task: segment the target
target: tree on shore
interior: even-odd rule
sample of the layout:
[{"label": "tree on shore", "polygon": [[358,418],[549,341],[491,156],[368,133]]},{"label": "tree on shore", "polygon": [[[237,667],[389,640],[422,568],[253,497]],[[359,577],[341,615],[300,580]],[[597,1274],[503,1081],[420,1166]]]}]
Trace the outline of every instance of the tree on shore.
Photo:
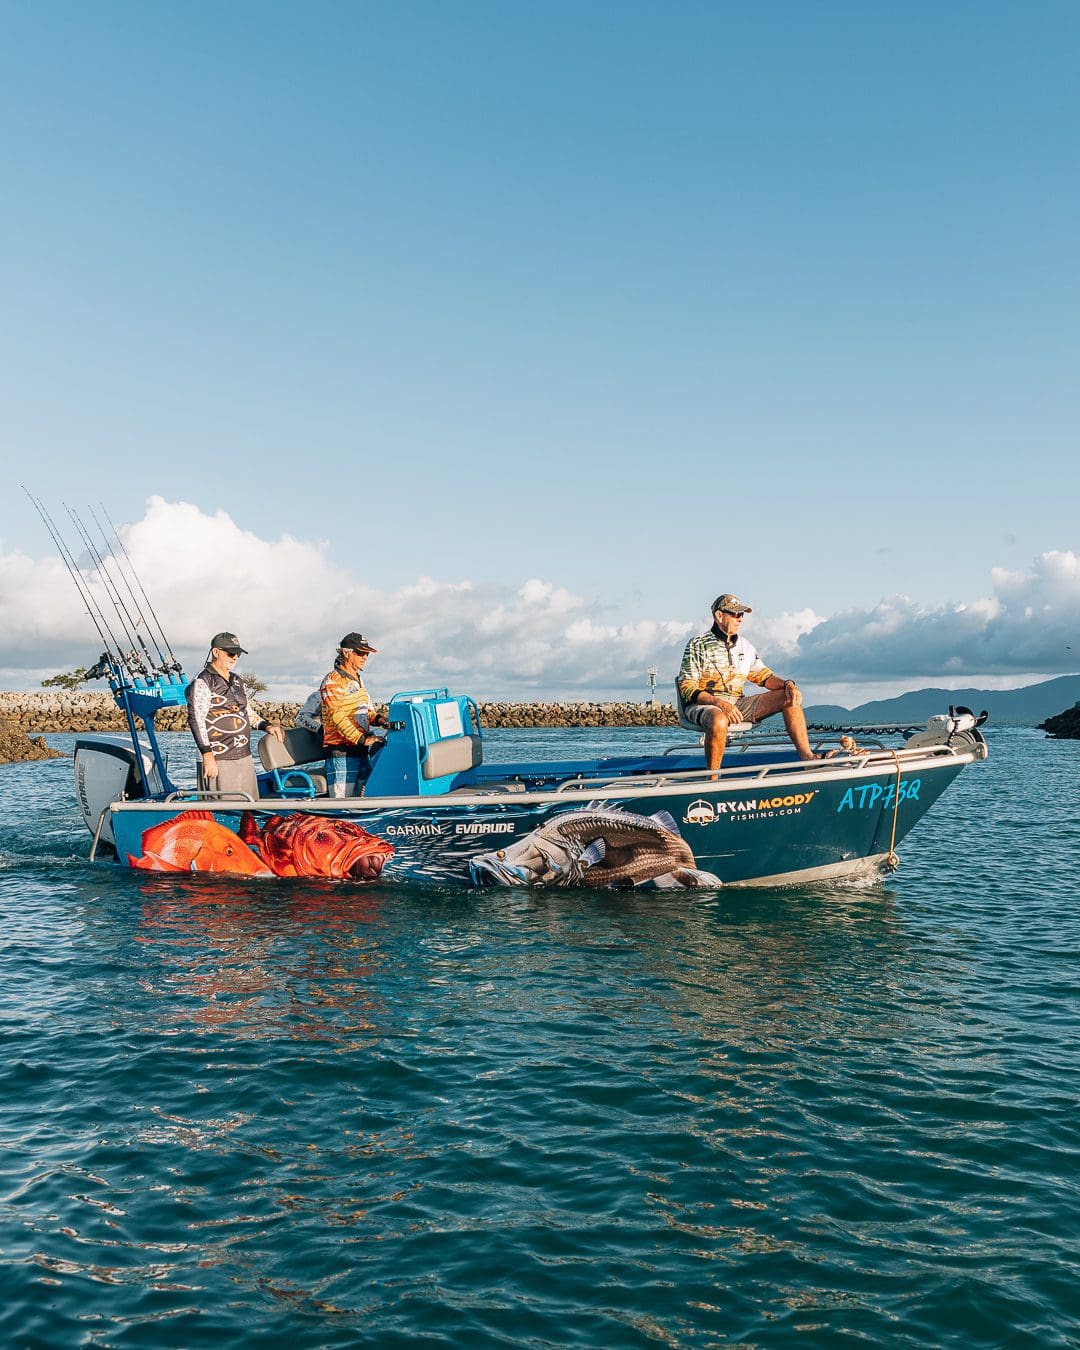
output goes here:
[{"label": "tree on shore", "polygon": [[86,668],[79,667],[69,672],[59,673],[41,681],[41,687],[50,687],[71,690],[75,690],[90,677]]},{"label": "tree on shore", "polygon": [[[79,667],[72,671],[59,673],[41,681],[41,688],[56,688],[73,691],[78,689],[84,682],[101,677],[101,672],[97,669],[91,670]],[[248,691],[255,694],[266,692],[268,687],[255,673],[245,673],[238,670],[237,674],[243,681]]]}]

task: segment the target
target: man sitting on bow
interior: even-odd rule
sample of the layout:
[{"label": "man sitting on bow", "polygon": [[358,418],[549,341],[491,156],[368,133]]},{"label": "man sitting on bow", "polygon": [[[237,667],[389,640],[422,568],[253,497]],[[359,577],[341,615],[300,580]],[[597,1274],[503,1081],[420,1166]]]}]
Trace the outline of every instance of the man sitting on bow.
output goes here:
[{"label": "man sitting on bow", "polygon": [[[753,610],[731,593],[723,593],[712,602],[713,626],[709,631],[688,640],[676,682],[683,704],[683,720],[701,728],[705,734],[706,768],[717,771],[721,766],[730,726],[741,721],[756,723],[779,711],[800,759],[817,759],[809,744],[801,693],[794,681],[782,679],[766,666],[751,643],[740,632],[741,620]],[[745,696],[742,689],[747,681],[762,687],[764,692],[755,696]]]}]

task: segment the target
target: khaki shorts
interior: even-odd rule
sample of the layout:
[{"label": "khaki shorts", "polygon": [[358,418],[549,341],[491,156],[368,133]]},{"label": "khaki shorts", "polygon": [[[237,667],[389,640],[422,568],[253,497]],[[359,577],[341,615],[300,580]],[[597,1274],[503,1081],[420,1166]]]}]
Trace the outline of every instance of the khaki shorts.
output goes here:
[{"label": "khaki shorts", "polygon": [[[725,702],[724,706],[728,709],[731,723],[744,722],[757,723],[765,715],[754,708],[759,702],[760,696],[742,696],[735,702]],[[695,703],[684,708],[683,720],[705,730],[704,714],[717,704]]]},{"label": "khaki shorts", "polygon": [[213,780],[206,779],[202,771],[201,757],[197,757],[196,763],[199,789],[220,792],[246,792],[256,801],[259,795],[254,763],[250,755],[238,760],[218,760],[218,777]]}]

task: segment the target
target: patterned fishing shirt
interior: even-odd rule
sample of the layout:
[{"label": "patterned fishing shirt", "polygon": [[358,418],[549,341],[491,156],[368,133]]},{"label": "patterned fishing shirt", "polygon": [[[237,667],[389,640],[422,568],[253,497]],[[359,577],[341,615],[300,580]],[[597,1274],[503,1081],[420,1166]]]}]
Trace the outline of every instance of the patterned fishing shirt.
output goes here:
[{"label": "patterned fishing shirt", "polygon": [[238,676],[230,674],[226,679],[208,665],[187,687],[188,724],[200,753],[212,752],[216,759],[225,761],[240,760],[250,755],[250,733],[252,729],[265,730],[268,724],[255,703],[249,699],[244,684]]},{"label": "patterned fishing shirt", "polygon": [[361,680],[347,675],[336,666],[322,681],[320,688],[322,711],[322,730],[324,747],[359,747],[368,731],[373,702]]},{"label": "patterned fishing shirt", "polygon": [[752,644],[739,634],[730,647],[713,629],[688,640],[676,682],[685,704],[691,705],[699,692],[706,691],[736,704],[747,681],[763,687],[774,673],[761,659]]}]

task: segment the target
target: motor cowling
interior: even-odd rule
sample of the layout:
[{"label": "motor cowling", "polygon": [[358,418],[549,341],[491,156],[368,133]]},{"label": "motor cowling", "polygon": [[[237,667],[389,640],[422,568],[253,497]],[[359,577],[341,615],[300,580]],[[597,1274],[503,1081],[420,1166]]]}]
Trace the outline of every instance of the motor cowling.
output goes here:
[{"label": "motor cowling", "polygon": [[929,718],[923,731],[916,733],[905,742],[905,748],[913,749],[944,745],[959,751],[975,750],[979,758],[985,758],[987,753],[985,742],[978,729],[987,720],[988,714],[984,709],[979,715],[963,705],[949,706],[948,713],[935,715]]},{"label": "motor cowling", "polygon": [[118,800],[137,800],[147,795],[143,783],[149,783],[151,794],[163,791],[149,748],[139,746],[144,774],[140,775],[135,750],[130,740],[121,736],[81,736],[76,742],[73,754],[73,766],[76,800],[89,832],[98,834],[99,840],[114,846],[111,824],[107,809],[111,802]]}]

